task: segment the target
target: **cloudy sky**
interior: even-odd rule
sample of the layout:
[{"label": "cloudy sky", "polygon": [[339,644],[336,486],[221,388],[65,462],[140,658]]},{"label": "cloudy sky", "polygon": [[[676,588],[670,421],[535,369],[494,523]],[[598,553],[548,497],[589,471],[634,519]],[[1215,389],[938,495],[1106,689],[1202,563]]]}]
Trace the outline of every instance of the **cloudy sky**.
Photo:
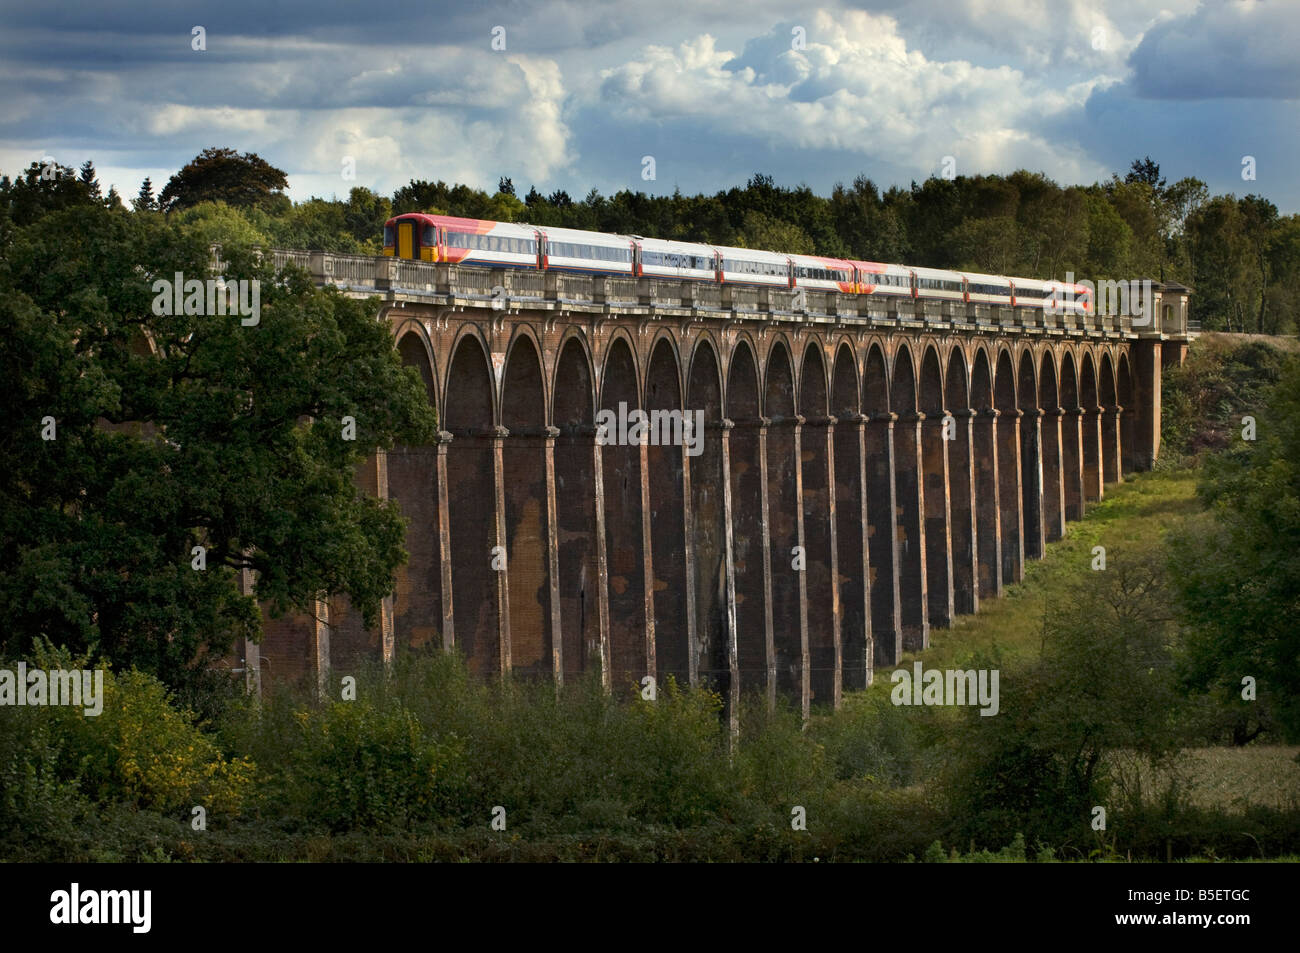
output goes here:
[{"label": "cloudy sky", "polygon": [[[292,197],[344,195],[354,183],[389,193],[412,178],[440,179],[494,189],[499,175],[541,190],[695,192],[742,184],[755,170],[823,192],[863,172],[885,187],[939,174],[950,156],[959,175],[1036,169],[1063,183],[1092,183],[1149,153],[1170,180],[1194,174],[1217,192],[1265,194],[1285,212],[1300,212],[1300,0],[869,0],[800,4],[785,0],[621,0],[607,2],[477,0],[367,3],[345,0],[276,3],[224,0],[219,3],[0,0],[0,170],[11,175],[45,154],[71,166],[93,158],[103,181],[130,197],[146,175],[158,186],[204,147],[216,145],[256,152],[289,173]],[[194,50],[194,27],[203,27],[207,49]],[[1242,180],[1246,156],[1253,157],[1256,179]],[[645,156],[654,157],[654,180],[646,179]]]}]

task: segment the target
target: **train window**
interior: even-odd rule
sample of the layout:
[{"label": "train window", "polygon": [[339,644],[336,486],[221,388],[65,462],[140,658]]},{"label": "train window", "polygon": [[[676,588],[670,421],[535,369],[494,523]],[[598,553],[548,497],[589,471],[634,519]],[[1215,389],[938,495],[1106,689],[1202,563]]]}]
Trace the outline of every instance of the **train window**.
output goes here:
[{"label": "train window", "polygon": [[383,231],[383,242],[385,246],[393,246],[395,243],[395,232],[393,226],[389,225],[385,225]]}]

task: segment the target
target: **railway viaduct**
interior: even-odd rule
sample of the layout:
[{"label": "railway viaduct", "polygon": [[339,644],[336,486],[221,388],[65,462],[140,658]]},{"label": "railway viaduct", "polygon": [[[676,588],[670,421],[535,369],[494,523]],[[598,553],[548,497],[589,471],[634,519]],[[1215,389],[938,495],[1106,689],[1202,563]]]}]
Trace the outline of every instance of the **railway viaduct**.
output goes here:
[{"label": "railway viaduct", "polygon": [[[928,644],[932,630],[996,597],[1116,479],[1151,466],[1159,452],[1161,371],[1186,353],[1188,288],[1155,284],[1154,319],[1136,327],[1129,316],[1053,315],[1041,310],[641,279],[484,269],[383,258],[278,250],[277,266],[292,263],[350,295],[376,298],[405,362],[418,368],[442,428],[435,446],[399,447],[370,459],[357,475],[366,491],[398,501],[408,520],[408,553],[377,631],[366,631],[344,597],[318,604],[316,616],[268,620],[261,645],[246,644],[248,678],[317,678],[423,646],[461,651],[479,676],[522,675],[564,681],[596,670],[612,691],[630,690],[646,676],[715,686],[734,711],[741,690],[784,696],[807,711],[870,684],[874,670]],[[703,441],[692,447],[598,439],[596,414],[626,409],[703,411]]]}]

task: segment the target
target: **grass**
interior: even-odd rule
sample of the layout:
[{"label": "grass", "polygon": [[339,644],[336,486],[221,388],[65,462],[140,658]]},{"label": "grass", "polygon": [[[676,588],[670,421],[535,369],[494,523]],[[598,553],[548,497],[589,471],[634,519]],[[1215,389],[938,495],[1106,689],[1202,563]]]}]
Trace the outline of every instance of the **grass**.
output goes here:
[{"label": "grass", "polygon": [[931,630],[931,647],[922,653],[905,655],[905,666],[918,657],[929,667],[961,667],[974,655],[997,653],[1009,664],[1035,659],[1040,651],[1042,619],[1048,606],[1063,599],[1081,579],[1092,573],[1093,546],[1104,545],[1109,566],[1124,558],[1158,558],[1157,546],[1164,533],[1203,509],[1195,495],[1196,477],[1195,471],[1166,471],[1132,475],[1123,482],[1107,486],[1104,500],[1087,505],[1083,521],[1068,523],[1066,537],[1048,545],[1044,559],[1027,561],[1024,580],[1005,588],[1003,598],[982,600],[978,614],[959,617],[951,628]]}]

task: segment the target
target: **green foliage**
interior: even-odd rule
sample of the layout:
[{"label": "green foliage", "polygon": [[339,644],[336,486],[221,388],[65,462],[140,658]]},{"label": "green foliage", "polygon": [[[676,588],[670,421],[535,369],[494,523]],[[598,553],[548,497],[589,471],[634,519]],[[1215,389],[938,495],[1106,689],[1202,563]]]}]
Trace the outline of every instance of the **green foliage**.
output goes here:
[{"label": "green foliage", "polygon": [[238,207],[259,207],[269,210],[285,209],[289,203],[284,191],[288,184],[287,176],[283,171],[272,166],[255,153],[238,154],[235,149],[211,147],[204,150],[170,179],[159,196],[159,207],[168,212],[191,207],[206,202],[219,202]]},{"label": "green foliage", "polygon": [[1286,356],[1268,342],[1259,340],[1248,341],[1212,334],[1199,336],[1182,365],[1164,369],[1162,375],[1161,420],[1161,452],[1163,465],[1179,467],[1197,463],[1209,451],[1220,451],[1240,440],[1242,415],[1258,413],[1263,391],[1277,379]]},{"label": "green foliage", "polygon": [[[1188,625],[1184,678],[1190,688],[1209,691],[1238,714],[1233,737],[1240,744],[1275,726],[1289,739],[1300,738],[1300,638],[1294,619],[1300,606],[1300,359],[1290,356],[1256,413],[1257,439],[1234,441],[1229,451],[1207,461],[1199,491],[1214,513],[1214,522],[1180,535],[1171,555]],[[1243,678],[1256,680],[1258,699],[1243,699]]]},{"label": "green foliage", "polygon": [[[62,706],[4,709],[0,719],[0,767],[7,779],[2,812],[32,811],[37,817],[71,813],[79,794],[98,801],[175,814],[199,805],[228,818],[237,814],[250,795],[255,775],[253,763],[246,758],[225,758],[212,738],[201,731],[190,713],[175,706],[166,688],[154,677],[134,670],[118,674],[101,664],[103,682],[100,714],[86,715],[83,708]],[[89,667],[89,660],[38,642],[28,666],[43,669],[80,669]]]},{"label": "green foliage", "polygon": [[[400,361],[387,326],[372,305],[311,284],[302,272],[277,273],[237,245],[225,249],[226,278],[260,282],[260,322],[251,328],[232,316],[154,314],[154,278],[209,277],[209,248],[185,226],[153,215],[125,215],[92,205],[55,212],[15,232],[0,261],[0,392],[8,409],[0,434],[0,642],[9,653],[25,652],[39,633],[79,651],[94,650],[120,668],[137,666],[176,686],[188,679],[201,646],[218,655],[237,637],[258,632],[257,606],[237,588],[240,568],[257,570],[257,595],[278,611],[311,609],[319,592],[348,593],[368,621],[373,621],[401,560],[404,525],[395,504],[368,498],[353,482],[354,468],[377,448],[424,441],[436,426],[421,383]],[[357,440],[342,440],[341,417],[357,419]],[[206,546],[207,570],[190,568],[195,545]],[[42,439],[48,417],[56,423],[55,439]],[[213,205],[213,222],[230,212]]]},{"label": "green foliage", "polygon": [[1077,843],[1086,831],[1092,805],[1107,805],[1112,786],[1107,753],[1123,749],[1158,762],[1177,748],[1175,728],[1178,702],[1173,672],[1172,603],[1162,571],[1150,552],[1124,553],[1110,550],[1105,572],[1096,572],[1044,617],[1042,656],[1022,669],[1000,673],[1001,712],[984,718],[971,708],[965,729],[955,736],[959,752],[950,782],[955,809],[964,817],[963,836],[1003,843],[1019,829],[1053,844]]},{"label": "green foliage", "polygon": [[223,248],[254,247],[270,248],[274,243],[272,238],[273,220],[267,213],[256,207],[239,208],[220,201],[204,201],[174,213],[172,219],[187,234],[206,246],[219,243]]}]

